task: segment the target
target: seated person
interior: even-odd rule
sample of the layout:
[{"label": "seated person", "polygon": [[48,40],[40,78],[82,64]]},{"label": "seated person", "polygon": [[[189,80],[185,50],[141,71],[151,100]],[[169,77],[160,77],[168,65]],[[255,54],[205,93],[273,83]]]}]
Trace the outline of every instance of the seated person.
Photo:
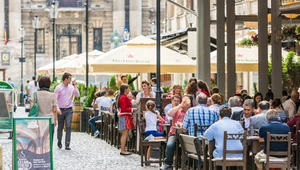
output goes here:
[{"label": "seated person", "polygon": [[263,125],[267,123],[266,116],[266,112],[269,110],[270,106],[269,102],[265,101],[261,101],[261,103],[260,101],[258,105],[258,109],[257,112],[259,113],[254,116],[250,118],[250,135],[253,136],[254,134],[254,130],[257,129],[258,129]]},{"label": "seated person", "polygon": [[[268,123],[261,126],[259,130],[259,136],[260,140],[264,139],[264,150],[261,151],[255,155],[255,163],[258,169],[261,170],[263,167],[263,163],[259,161],[262,159],[266,159],[267,132],[270,132],[270,134],[288,134],[290,131],[290,127],[285,124],[282,123],[279,119],[279,115],[277,111],[273,109],[266,111],[266,116]],[[287,145],[289,144],[282,142],[275,142],[270,144],[270,151],[287,151],[288,146]]]},{"label": "seated person", "polygon": [[[166,157],[164,163],[164,165],[159,169],[163,170],[166,170],[173,169],[172,165],[176,147],[176,135],[175,137],[176,130],[174,127],[176,126],[180,128],[181,128],[185,115],[188,109],[190,108],[191,104],[189,97],[185,96],[187,97],[183,97],[181,104],[178,105],[170,109],[167,114],[171,117],[173,118],[172,125],[170,130],[165,153]],[[181,100],[180,96],[178,96],[180,99]]]},{"label": "seated person", "polygon": [[181,97],[178,95],[176,94],[172,96],[171,99],[171,103],[165,106],[164,111],[166,118],[166,120],[169,124],[172,119],[172,117],[168,115],[169,110],[172,108],[174,108],[174,107],[179,105],[181,101]]},{"label": "seated person", "polygon": [[97,98],[96,99],[93,107],[95,108],[99,108],[99,114],[97,115],[96,115],[88,121],[90,125],[94,132],[94,137],[96,137],[98,136],[100,132],[99,131],[96,127],[95,125],[95,121],[99,120],[101,114],[100,113],[103,112],[109,114],[109,112],[111,104],[111,100],[108,96],[108,93],[105,91],[101,91],[100,93],[96,93]]},{"label": "seated person", "polygon": [[[300,127],[298,127],[298,123],[300,120],[300,109],[298,109],[297,113],[291,120],[287,122],[287,125],[290,127],[294,127],[296,124],[296,132],[298,132],[298,130]],[[293,142],[296,143],[297,143],[297,139],[298,133],[295,133],[294,137],[293,138]]]},{"label": "seated person", "polygon": [[[188,131],[188,133],[190,136],[194,136],[194,130],[195,124],[200,125],[205,125],[209,126],[218,121],[219,120],[219,116],[217,112],[213,110],[210,110],[209,107],[206,106],[207,101],[207,97],[204,93],[200,93],[197,97],[198,106],[193,107],[188,110],[184,118],[183,124],[182,127],[183,128],[182,131],[184,132]],[[197,133],[197,137],[200,138],[200,136],[204,134],[203,130],[199,129],[198,129]]]},{"label": "seated person", "polygon": [[[146,104],[146,108],[147,110],[145,114],[146,125],[145,132],[145,136],[146,136],[145,140],[152,140],[162,138],[164,138],[165,134],[157,131],[157,121],[164,122],[164,119],[160,116],[158,111],[155,111],[156,107],[155,102],[151,100],[148,100]],[[147,152],[147,155],[146,160],[149,160],[151,155],[152,149],[152,148],[150,145]],[[150,164],[145,164],[148,165]]]},{"label": "seated person", "polygon": [[234,112],[231,117],[231,119],[238,121],[240,121],[242,125],[242,126],[244,129],[248,129],[250,126],[250,119],[253,115],[254,117],[254,103],[252,99],[246,99],[244,102],[243,107],[243,111],[238,112]]},{"label": "seated person", "polygon": [[[227,107],[224,107],[220,109],[220,116],[221,120],[217,122],[212,125],[205,131],[204,135],[208,140],[212,140],[215,139],[215,146],[216,148],[213,153],[213,157],[215,158],[219,158],[223,157],[223,151],[224,135],[224,131],[226,131],[229,133],[242,133],[245,131],[244,130],[239,122],[230,119],[232,112],[231,108]],[[230,150],[243,150],[243,146],[241,142],[238,140],[231,140],[227,141],[227,149]],[[229,154],[225,157],[232,158],[240,158],[244,155],[240,154]]]}]

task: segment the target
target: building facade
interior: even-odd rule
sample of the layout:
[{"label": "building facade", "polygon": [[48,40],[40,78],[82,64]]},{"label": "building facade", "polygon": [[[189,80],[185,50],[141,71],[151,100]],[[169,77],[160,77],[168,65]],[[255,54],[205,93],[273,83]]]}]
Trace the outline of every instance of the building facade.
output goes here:
[{"label": "building facade", "polygon": [[[59,4],[58,12],[58,16],[55,21],[55,27],[56,31],[55,40],[56,52],[55,56],[56,60],[60,60],[61,58],[75,53],[79,54],[86,51],[86,31],[88,31],[88,48],[90,52],[95,49],[106,52],[115,46],[113,35],[116,30],[121,40],[125,29],[130,32],[130,39],[142,35],[150,35],[150,25],[156,16],[156,2],[152,0],[89,0],[88,21],[88,30],[86,30],[85,7],[86,0],[58,0]],[[37,30],[37,53],[36,64],[38,68],[53,61],[53,41],[52,20],[49,16],[50,7],[53,0],[14,0],[13,2],[8,0],[0,1],[0,32],[5,34],[0,37],[1,42],[0,45],[0,54],[5,54],[9,54],[9,61],[3,61],[2,55],[0,69],[6,70],[6,79],[10,76],[18,87],[21,81],[20,77],[21,69],[19,59],[21,56],[21,45],[20,41],[19,28],[23,25],[26,33],[24,38],[23,55],[25,59],[23,72],[24,76],[23,82],[33,76],[34,70],[34,30],[32,26],[32,20],[37,15],[40,20],[40,26]],[[164,19],[165,9],[165,0],[161,0],[161,23]],[[0,77],[2,79],[5,77]]]}]

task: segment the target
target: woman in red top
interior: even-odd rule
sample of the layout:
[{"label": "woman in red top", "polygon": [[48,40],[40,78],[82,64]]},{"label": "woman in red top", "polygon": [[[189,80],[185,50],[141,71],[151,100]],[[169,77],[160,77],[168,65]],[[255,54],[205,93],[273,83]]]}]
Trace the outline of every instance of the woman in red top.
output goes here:
[{"label": "woman in red top", "polygon": [[288,126],[291,127],[295,126],[296,124],[296,132],[294,136],[293,141],[295,143],[297,143],[297,139],[298,133],[297,134],[299,127],[298,128],[298,123],[300,120],[300,109],[298,109],[298,111],[296,115],[289,121],[287,123]]},{"label": "woman in red top", "polygon": [[176,85],[173,85],[172,91],[168,93],[166,98],[171,98],[176,94],[178,94],[182,99],[183,95],[181,90],[181,86],[178,84],[174,84]]},{"label": "woman in red top", "polygon": [[121,150],[120,155],[128,155],[132,154],[129,152],[125,152],[125,146],[127,138],[128,138],[129,130],[134,128],[134,125],[132,117],[132,112],[136,111],[136,108],[132,108],[131,105],[132,105],[130,100],[127,96],[127,95],[129,92],[129,88],[128,84],[122,84],[120,87],[120,94],[118,98],[117,96],[117,102],[119,110],[119,130],[122,131],[121,144]]},{"label": "woman in red top", "polygon": [[208,97],[210,97],[210,92],[209,88],[206,83],[201,80],[198,80],[197,84],[198,86],[198,92],[203,93]]}]

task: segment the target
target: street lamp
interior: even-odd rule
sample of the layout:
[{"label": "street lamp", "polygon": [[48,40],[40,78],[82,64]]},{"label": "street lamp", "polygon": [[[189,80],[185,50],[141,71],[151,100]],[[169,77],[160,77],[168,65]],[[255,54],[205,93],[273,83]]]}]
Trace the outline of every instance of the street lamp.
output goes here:
[{"label": "street lamp", "polygon": [[35,16],[32,21],[32,26],[34,30],[35,28],[34,37],[34,75],[36,78],[36,61],[37,45],[37,29],[38,29],[40,24],[40,20],[38,16],[39,15],[35,15]]},{"label": "street lamp", "polygon": [[156,34],[156,24],[154,20],[153,20],[151,24],[150,23],[150,28],[151,34]]},{"label": "street lamp", "polygon": [[[162,109],[161,89],[160,84],[160,75],[161,71],[160,64],[161,66],[160,57],[160,53],[161,55],[160,48],[160,41],[161,37],[160,32],[160,11],[161,9],[160,4],[160,0],[156,0],[156,19],[157,25],[156,25],[154,20],[151,25],[151,30],[152,34],[154,34],[156,33],[156,51],[157,55],[156,67],[156,78],[157,83],[156,94],[156,106],[157,110],[161,113]],[[156,32],[155,31],[154,27],[155,29],[156,27]]]},{"label": "street lamp", "polygon": [[128,30],[127,31],[127,27],[124,31],[123,36],[123,41],[125,42],[129,41],[130,37],[130,34]]},{"label": "street lamp", "polygon": [[195,15],[194,15],[191,13],[187,13],[186,15],[188,23],[189,23],[189,27],[192,28],[194,20],[195,20]]},{"label": "street lamp", "polygon": [[88,9],[89,7],[89,3],[88,1],[90,0],[86,0],[85,6],[86,18],[86,26],[85,24],[86,28],[86,83],[85,96],[87,96],[89,83],[89,67],[88,63],[89,65],[88,50],[88,30],[89,24],[88,26],[89,20],[88,16],[89,17]]},{"label": "street lamp", "polygon": [[19,31],[21,40],[21,57],[19,58],[19,62],[21,62],[21,82],[20,97],[20,101],[19,106],[24,106],[23,90],[23,62],[25,62],[25,59],[23,55],[23,47],[24,43],[23,42],[25,35],[25,29],[22,24],[20,29],[19,27]]},{"label": "street lamp", "polygon": [[53,48],[53,81],[55,81],[55,59],[56,61],[55,52],[56,54],[55,45],[55,34],[56,36],[55,27],[55,19],[57,18],[58,14],[58,10],[59,2],[57,1],[52,1],[52,3],[50,7],[49,15],[52,20],[52,30],[53,38],[52,36]]}]

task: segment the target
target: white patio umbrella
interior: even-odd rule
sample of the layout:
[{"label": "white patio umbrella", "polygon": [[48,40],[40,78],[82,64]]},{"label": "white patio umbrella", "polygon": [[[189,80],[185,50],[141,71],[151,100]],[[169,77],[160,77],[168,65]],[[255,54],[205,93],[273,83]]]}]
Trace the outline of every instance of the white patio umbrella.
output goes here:
[{"label": "white patio umbrella", "polygon": [[[258,46],[253,46],[251,47],[236,47],[236,72],[258,72]],[[217,51],[215,51],[211,53],[211,72],[216,72],[217,68]],[[268,49],[268,56],[264,56],[269,58],[271,53],[271,47],[269,44]],[[287,56],[288,52],[283,50],[282,51],[282,56],[285,57]],[[225,48],[225,63],[227,63],[227,48]]]},{"label": "white patio umbrella", "polygon": [[[90,62],[90,71],[94,73],[147,73],[156,72],[156,41],[153,40],[141,35],[127,42],[123,45],[106,53]],[[195,61],[191,59],[187,56],[165,47],[161,45],[161,73],[192,73],[196,71],[196,65]]]},{"label": "white patio umbrella", "polygon": [[[41,74],[43,75],[48,74],[52,74],[53,67],[53,63],[50,63],[37,69],[37,74]],[[55,62],[55,66],[56,72],[60,70],[57,70],[57,68],[58,68],[63,64],[67,62],[72,60],[77,54],[75,55],[67,56],[62,58],[62,59]]]},{"label": "white patio umbrella", "polygon": [[[76,75],[84,75],[85,73],[86,54],[85,52],[81,54],[73,57],[72,60],[66,62],[59,66],[58,74],[62,74],[66,72]],[[89,52],[88,55],[89,62],[93,60],[94,58],[99,57],[104,54],[103,52],[96,50]]]}]

